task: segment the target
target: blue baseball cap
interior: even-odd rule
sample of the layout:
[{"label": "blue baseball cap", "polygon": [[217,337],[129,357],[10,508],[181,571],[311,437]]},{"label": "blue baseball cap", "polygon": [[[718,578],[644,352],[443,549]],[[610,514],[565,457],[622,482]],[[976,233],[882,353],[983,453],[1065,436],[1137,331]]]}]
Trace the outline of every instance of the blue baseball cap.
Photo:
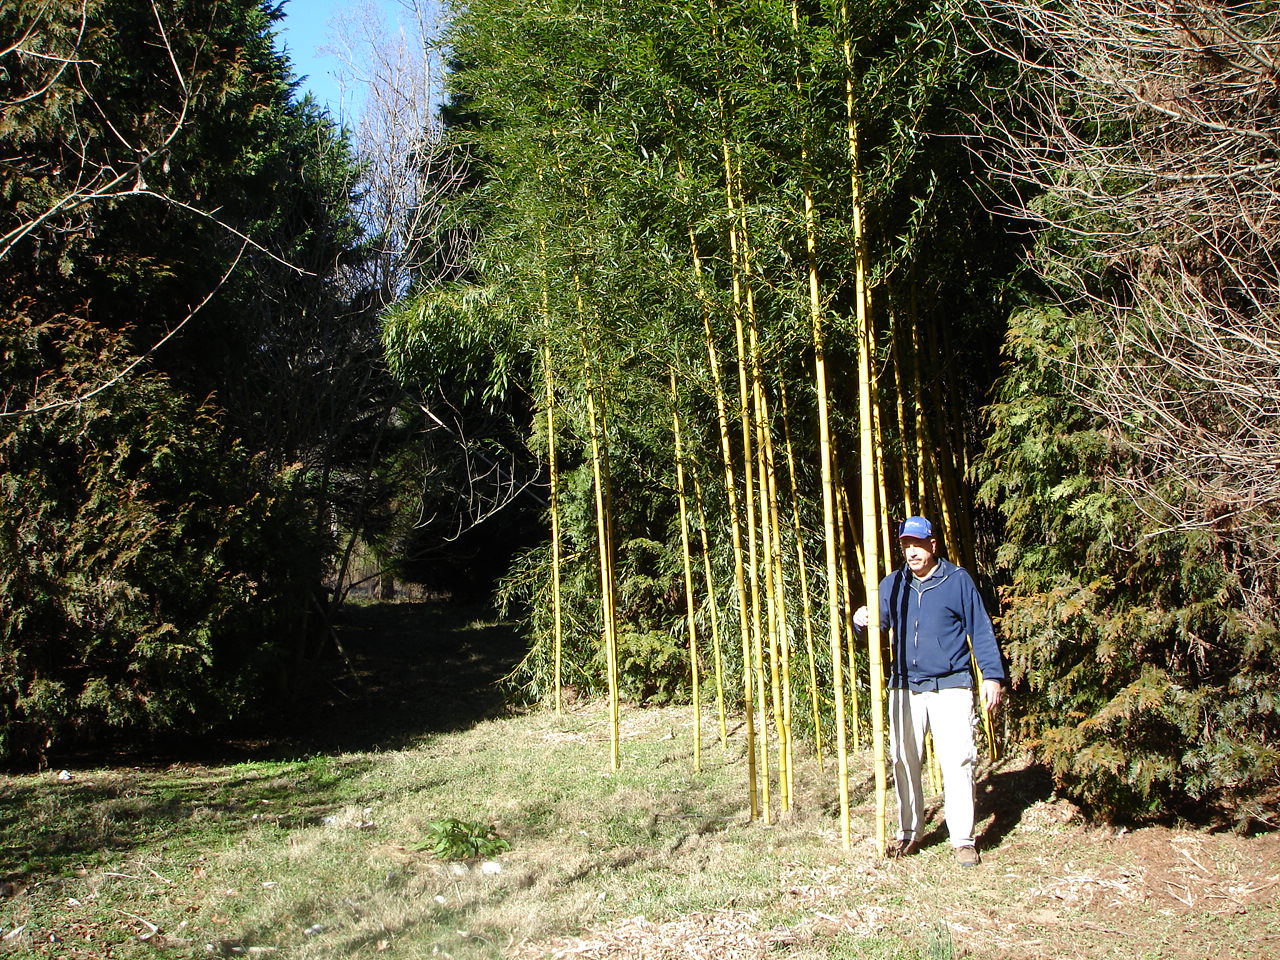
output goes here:
[{"label": "blue baseball cap", "polygon": [[912,516],[901,522],[898,531],[899,539],[905,538],[932,539],[934,535],[931,522],[926,517]]}]

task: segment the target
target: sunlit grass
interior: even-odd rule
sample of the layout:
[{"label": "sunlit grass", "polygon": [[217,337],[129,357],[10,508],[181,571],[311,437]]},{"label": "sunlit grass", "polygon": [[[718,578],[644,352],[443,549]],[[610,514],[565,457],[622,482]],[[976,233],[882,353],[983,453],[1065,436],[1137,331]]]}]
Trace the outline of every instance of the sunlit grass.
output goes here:
[{"label": "sunlit grass", "polygon": [[[628,711],[623,721],[623,769],[608,773],[608,724],[603,710],[589,709],[560,718],[539,714],[482,723],[463,733],[426,737],[416,749],[213,768],[180,766],[158,772],[83,770],[64,783],[49,773],[4,780],[6,810],[23,810],[1,826],[7,866],[23,893],[5,902],[4,932],[26,925],[6,946],[55,936],[69,951],[112,944],[115,956],[189,955],[192,950],[282,952],[296,957],[425,955],[498,956],[516,942],[574,932],[594,922],[637,911],[658,918],[735,903],[763,909],[776,897],[777,865],[769,857],[783,834],[795,834],[822,859],[826,840],[800,824],[766,830],[746,823],[746,798],[734,750],[708,749],[702,775],[692,775],[687,711]],[[512,847],[490,864],[441,862],[420,849],[433,821],[447,817],[490,824]]]},{"label": "sunlit grass", "polygon": [[[540,713],[486,721],[460,733],[428,735],[408,749],[216,767],[185,765],[162,770],[78,770],[64,783],[53,772],[0,779],[0,842],[12,894],[0,902],[0,953],[90,960],[230,956],[307,959],[452,957],[461,960],[547,956],[582,938],[575,957],[608,957],[611,941],[631,936],[704,938],[697,948],[726,959],[775,953],[796,959],[944,960],[953,956],[1038,956],[1008,948],[1062,932],[1037,928],[1067,913],[1071,892],[1116,889],[1091,885],[1089,869],[1062,857],[1088,839],[1039,800],[1025,798],[999,848],[978,871],[958,871],[946,843],[934,844],[907,863],[887,864],[875,855],[871,797],[855,788],[854,849],[841,851],[834,815],[838,802],[832,774],[806,759],[797,770],[797,807],[768,825],[748,822],[740,741],[705,747],[702,774],[691,773],[690,719],[687,709],[624,710],[622,770],[610,774],[607,711],[589,704],[562,718]],[[447,862],[422,849],[432,823],[447,818],[487,825],[512,846],[491,861]],[[1167,917],[1137,898],[1125,902],[1127,921],[1213,931],[1212,918]],[[1103,870],[1125,879],[1125,847],[1112,846]],[[1070,926],[1079,955],[1090,955],[1088,922]],[[1240,918],[1245,935],[1268,916]],[[853,783],[868,782],[864,756]],[[734,952],[740,940],[757,953]]]}]

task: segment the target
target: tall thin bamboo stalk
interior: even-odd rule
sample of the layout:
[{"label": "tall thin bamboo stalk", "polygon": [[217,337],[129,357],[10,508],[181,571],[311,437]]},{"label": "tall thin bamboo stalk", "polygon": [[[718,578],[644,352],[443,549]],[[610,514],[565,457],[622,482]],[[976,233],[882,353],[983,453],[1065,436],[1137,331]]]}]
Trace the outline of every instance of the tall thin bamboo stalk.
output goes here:
[{"label": "tall thin bamboo stalk", "polygon": [[545,269],[547,249],[544,227],[540,224],[538,233],[539,249],[544,266],[541,279],[541,301],[542,317],[546,332],[542,346],[546,411],[550,525],[551,529],[551,552],[553,627],[553,666],[554,708],[556,716],[563,715],[563,631],[561,563],[562,540],[560,527],[558,462],[556,445],[555,390],[552,353],[550,340],[551,320],[549,281]]},{"label": "tall thin bamboo stalk", "polygon": [[872,411],[871,330],[869,314],[864,310],[860,318],[859,351],[860,449],[863,466],[862,482],[865,589],[869,614],[867,636],[872,718],[873,753],[875,757],[876,807],[876,839],[878,848],[884,850],[886,841],[887,778],[885,766],[885,698],[879,611],[879,584],[880,574],[878,528],[880,524],[876,492],[874,464],[876,438]]},{"label": "tall thin bamboo stalk", "polygon": [[[695,231],[691,225],[687,230],[698,302],[703,322],[705,342],[713,382],[729,512],[735,565],[735,583],[744,636],[747,629],[739,513],[730,446],[727,406],[710,317],[710,301],[705,289],[701,259]],[[718,610],[701,484],[695,472],[694,486],[699,514],[705,578],[712,626],[719,726],[722,745],[727,745],[727,725],[724,688],[724,669]],[[752,820],[756,817],[754,763],[750,763],[748,774]],[[753,721],[749,710],[746,725],[749,754],[754,748]],[[677,167],[682,179],[685,175],[683,159],[677,149]]]},{"label": "tall thin bamboo stalk", "polygon": [[815,755],[820,769],[824,769],[824,758],[822,746],[822,728],[815,645],[813,630],[813,618],[808,580],[808,566],[800,510],[800,502],[796,472],[796,461],[790,427],[787,394],[784,378],[779,377],[781,411],[785,450],[788,467],[789,489],[792,522],[797,558],[797,574],[801,596],[802,618],[808,662],[810,698],[814,728]]},{"label": "tall thin bamboo stalk", "polygon": [[561,573],[561,552],[562,548],[559,509],[559,480],[556,448],[555,395],[550,342],[544,342],[543,352],[546,401],[550,523],[551,527],[552,575],[554,706],[556,716],[563,715],[563,629]]},{"label": "tall thin bamboo stalk", "polygon": [[[857,652],[858,636],[853,619],[854,606],[851,586],[854,576],[850,566],[850,551],[847,545],[850,540],[857,544],[857,526],[849,502],[847,492],[843,483],[837,482],[837,533],[840,561],[841,625],[847,649],[852,741],[856,749],[862,742],[860,699],[858,688],[858,663]],[[860,556],[860,546],[855,553]]]},{"label": "tall thin bamboo stalk", "polygon": [[[709,353],[713,357],[712,368],[715,374],[723,456],[733,521],[735,573],[742,636],[743,704],[747,745],[750,816],[753,820],[761,814],[761,783],[763,787],[763,810],[766,821],[769,816],[767,768],[759,777],[757,766],[757,730],[755,722],[756,698],[752,689],[753,638],[758,634],[758,619],[753,621],[752,611],[758,611],[758,589],[756,575],[754,530],[752,520],[753,503],[750,455],[744,458],[744,487],[748,518],[747,547],[749,557],[744,561],[741,527],[733,481],[732,456],[726,408],[719,403],[725,396],[712,350],[714,343],[708,315],[704,312],[704,325]],[[717,98],[721,128],[722,153],[726,168],[725,187],[727,217],[729,224],[731,253],[730,257],[735,327],[740,329],[742,297],[741,277],[736,246],[736,223],[733,200],[733,177],[729,146],[729,114],[723,93],[720,89]],[[743,380],[743,359],[739,335],[738,361],[740,388],[740,411],[745,417],[746,395]],[[716,0],[707,0],[713,32],[718,34],[718,11]],[[749,427],[744,419],[742,425],[744,436],[749,438]],[[695,235],[690,227],[691,241]],[[752,607],[747,606],[749,595]]]},{"label": "tall thin bamboo stalk", "polygon": [[763,721],[756,728],[759,770],[760,812],[766,825],[772,822],[767,724],[763,720],[767,702],[764,679],[761,632],[761,608],[754,466],[749,370],[744,317],[753,306],[752,289],[749,280],[749,254],[744,248],[745,222],[729,140],[723,139],[722,145],[725,179],[726,209],[729,215],[729,245],[734,309],[733,313],[739,393],[738,409],[743,459],[744,500],[746,511],[747,577],[750,599],[750,634],[743,639],[744,687],[750,688],[754,680],[756,689],[750,705],[759,704]]},{"label": "tall thin bamboo stalk", "polygon": [[920,512],[916,508],[917,499],[915,495],[909,451],[906,404],[907,394],[902,353],[906,348],[906,339],[901,335],[899,318],[896,312],[892,318],[892,325],[890,333],[890,368],[892,372],[896,410],[898,437],[899,466],[905,516],[916,515]]},{"label": "tall thin bamboo stalk", "polygon": [[[721,441],[721,457],[724,464],[724,491],[730,516],[730,528],[733,547],[733,585],[736,595],[742,653],[742,709],[746,747],[746,779],[750,801],[750,820],[760,816],[760,806],[755,756],[755,700],[750,683],[750,662],[751,626],[745,555],[742,545],[742,523],[728,417],[728,399],[723,382],[709,308],[709,299],[705,293],[696,233],[690,224],[689,241],[703,314],[703,329],[716,400],[716,419]],[[724,144],[727,152],[728,116],[723,90],[719,90],[716,97]],[[707,0],[713,35],[719,36],[717,0]],[[735,311],[740,300],[736,267],[732,277]],[[677,150],[676,162],[682,178],[685,174],[684,164]],[[746,487],[746,498],[750,499],[750,483]]]},{"label": "tall thin bamboo stalk", "polygon": [[855,297],[857,308],[859,355],[859,421],[862,499],[864,572],[869,620],[867,630],[870,675],[872,728],[876,794],[876,840],[880,849],[884,849],[887,794],[885,750],[883,669],[880,644],[878,535],[879,519],[877,512],[874,460],[876,440],[874,435],[872,357],[874,344],[867,273],[867,259],[860,178],[859,135],[855,108],[852,27],[847,0],[841,0],[842,22],[842,45],[846,69],[846,102],[850,179],[850,198],[853,222],[855,266]]},{"label": "tall thin bamboo stalk", "polygon": [[945,538],[950,528],[949,515],[939,488],[937,466],[931,451],[931,432],[926,413],[926,387],[922,371],[922,348],[919,322],[913,322],[911,330],[912,368],[916,412],[915,425],[916,452],[920,502],[924,513],[929,514],[938,511],[934,518],[939,520]]},{"label": "tall thin bamboo stalk", "polygon": [[[889,501],[888,494],[880,410],[874,380],[872,387],[872,405],[871,409],[874,446],[875,487],[877,496],[875,517],[885,517]],[[879,555],[881,561],[877,566],[877,576],[883,577],[889,573],[889,566],[892,562],[892,546],[891,533],[888,523],[880,523],[882,540]]]},{"label": "tall thin bamboo stalk", "polygon": [[780,507],[777,486],[775,455],[771,431],[766,431],[764,442],[769,511],[768,524],[772,545],[771,578],[774,582],[775,610],[774,628],[770,634],[776,638],[774,662],[780,674],[781,712],[778,719],[779,731],[779,759],[783,809],[790,809],[793,804],[794,790],[794,761],[792,727],[792,707],[791,647],[788,626],[788,612],[785,570],[783,561]]},{"label": "tall thin bamboo stalk", "polygon": [[[755,309],[754,288],[750,276],[751,253],[749,228],[743,203],[739,203],[742,259],[744,273],[746,344],[750,398],[749,408],[753,425],[758,526],[756,531],[760,547],[759,566],[756,570],[757,584],[762,581],[764,589],[763,610],[758,603],[753,607],[753,646],[757,693],[762,710],[761,738],[764,820],[769,824],[771,815],[770,803],[767,722],[764,718],[766,702],[772,707],[778,751],[779,808],[789,809],[790,799],[787,792],[786,749],[780,670],[780,650],[777,630],[779,603],[775,575],[775,544],[770,525],[771,514],[770,489],[771,464],[768,459],[769,412],[760,359],[758,321]],[[752,452],[744,448],[744,456]]]},{"label": "tall thin bamboo stalk", "polygon": [[776,475],[772,444],[771,415],[767,393],[764,385],[757,324],[754,313],[748,315],[749,350],[756,432],[756,447],[760,480],[758,485],[762,528],[763,566],[766,600],[765,630],[768,637],[767,647],[770,701],[773,709],[778,755],[779,805],[781,810],[789,810],[791,805],[790,786],[792,782],[789,716],[789,657],[787,652],[785,590],[781,575]]},{"label": "tall thin bamboo stalk", "polygon": [[[850,821],[849,767],[842,659],[841,630],[834,474],[834,456],[830,423],[825,341],[821,310],[811,315],[817,399],[825,546],[829,639],[833,675],[832,684],[834,703],[837,761],[837,785],[840,804],[840,825],[842,848],[847,850],[851,848]],[[811,235],[806,244],[812,278],[816,274],[816,254]]]},{"label": "tall thin bamboo stalk", "polygon": [[[743,654],[744,732],[746,746],[749,805],[749,818],[754,821],[760,813],[757,783],[755,709],[749,668],[751,627],[749,613],[741,518],[728,415],[728,403],[711,322],[710,299],[706,292],[696,232],[690,224],[686,229],[690,245],[691,259],[703,322],[704,338],[712,378],[730,524],[734,563],[735,589]],[[706,576],[710,585],[711,575],[709,553],[706,549],[706,526],[704,512],[702,525]],[[723,691],[721,687],[721,738],[728,739],[723,710]],[[683,159],[677,151],[677,170],[685,177]],[[718,100],[722,123],[726,112],[722,94]],[[708,0],[713,17],[716,12],[714,0]],[[735,304],[737,300],[737,276],[734,272]]]},{"label": "tall thin bamboo stalk", "polygon": [[696,609],[694,593],[682,439],[676,371],[673,365],[670,371],[674,448],[686,602],[686,619],[689,641],[691,692],[693,708],[693,767],[696,773],[701,771],[701,697],[699,681],[699,654],[696,621]]},{"label": "tall thin bamboo stalk", "polygon": [[[801,187],[804,215],[808,308],[815,352],[815,379],[818,402],[828,593],[828,617],[833,665],[836,671],[833,683],[837,692],[835,707],[842,821],[842,843],[847,850],[849,845],[848,824],[847,744],[845,738],[845,709],[839,652],[838,593],[833,581],[837,574],[837,547],[835,507],[832,494],[834,457],[829,418],[829,405],[822,309],[821,286],[817,263],[817,213],[809,171],[810,135],[807,131],[801,141]],[[805,613],[805,626],[811,675],[811,692],[818,762],[822,767],[821,732],[818,708],[815,660],[799,513],[793,504]],[[799,3],[793,1],[790,5],[792,30],[799,50],[801,28]],[[797,61],[794,80],[797,96],[803,95],[802,64]],[[787,444],[792,480],[792,494],[795,498],[794,459],[788,434]]]},{"label": "tall thin bamboo stalk", "polygon": [[[552,307],[550,303],[550,283],[544,266],[541,278],[541,304],[545,333],[543,339],[543,383],[547,400],[547,458],[548,510],[552,527],[552,672],[557,718],[564,713],[564,623],[561,605],[561,530],[559,526],[559,464],[556,457],[556,377],[553,372],[550,333],[552,326]],[[538,224],[538,249],[544,265],[547,260],[547,232]]]},{"label": "tall thin bamboo stalk", "polygon": [[[759,807],[755,753],[756,746],[753,694],[749,676],[751,626],[749,616],[741,519],[728,416],[728,404],[709,312],[704,298],[703,320],[704,336],[717,411],[717,421],[725,479],[725,485],[734,560],[735,587],[743,653],[744,693],[744,731],[748,769],[749,815],[752,821],[759,816]],[[701,261],[698,254],[695,234],[691,227],[689,233],[695,273],[701,290]]]},{"label": "tall thin bamboo stalk", "polygon": [[724,669],[722,645],[719,624],[718,606],[711,562],[711,552],[700,480],[695,472],[693,476],[694,497],[698,513],[705,585],[708,601],[708,612],[712,635],[714,671],[719,732],[722,746],[727,746],[728,738],[724,683]]},{"label": "tall thin bamboo stalk", "polygon": [[597,411],[596,390],[589,352],[584,341],[583,348],[585,383],[597,525],[597,541],[600,565],[603,643],[605,648],[610,720],[610,768],[615,771],[620,767],[619,690],[613,541],[607,455],[607,438],[603,407],[603,393],[601,397],[601,410]]}]

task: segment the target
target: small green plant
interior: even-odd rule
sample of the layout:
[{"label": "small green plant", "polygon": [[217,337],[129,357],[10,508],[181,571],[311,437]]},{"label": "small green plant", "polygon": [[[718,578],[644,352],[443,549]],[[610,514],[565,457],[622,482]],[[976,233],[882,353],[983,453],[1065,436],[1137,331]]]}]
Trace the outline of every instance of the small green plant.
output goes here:
[{"label": "small green plant", "polygon": [[928,960],[952,960],[955,956],[955,947],[951,932],[951,928],[944,923],[940,923],[930,929],[927,937],[924,956]]},{"label": "small green plant", "polygon": [[495,856],[510,849],[510,843],[499,836],[491,825],[451,818],[428,822],[426,837],[415,845],[414,849],[431,852],[442,859],[455,860],[465,860]]}]

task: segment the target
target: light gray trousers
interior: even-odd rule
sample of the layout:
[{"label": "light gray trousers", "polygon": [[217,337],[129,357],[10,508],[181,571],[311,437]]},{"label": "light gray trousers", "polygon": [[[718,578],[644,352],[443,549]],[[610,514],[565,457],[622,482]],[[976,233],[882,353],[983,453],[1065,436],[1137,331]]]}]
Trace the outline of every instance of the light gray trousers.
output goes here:
[{"label": "light gray trousers", "polygon": [[899,823],[898,839],[919,840],[924,820],[924,793],[922,779],[922,765],[926,730],[932,733],[934,748],[942,774],[944,794],[944,813],[951,843],[955,848],[974,844],[974,773],[977,756],[975,737],[976,718],[972,690],[967,687],[918,692],[896,689],[889,690],[890,738]]}]

